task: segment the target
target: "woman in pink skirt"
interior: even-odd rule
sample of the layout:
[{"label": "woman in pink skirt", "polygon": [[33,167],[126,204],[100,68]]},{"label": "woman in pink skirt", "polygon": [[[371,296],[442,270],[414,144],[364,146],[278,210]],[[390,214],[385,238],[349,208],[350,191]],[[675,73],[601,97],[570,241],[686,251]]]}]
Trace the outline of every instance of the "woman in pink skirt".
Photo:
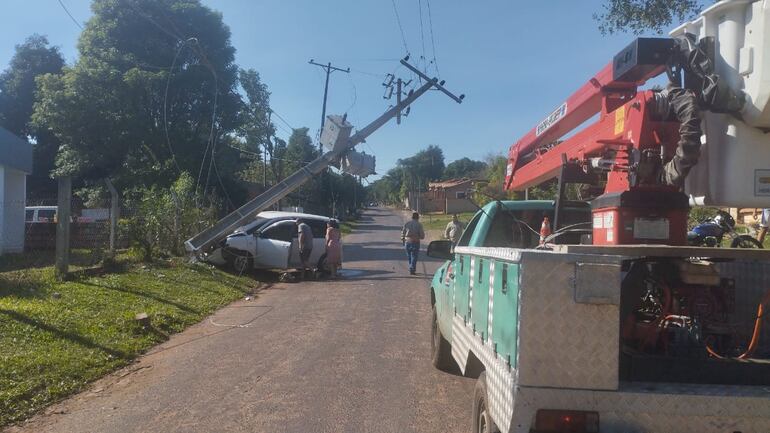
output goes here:
[{"label": "woman in pink skirt", "polygon": [[327,223],[327,229],[325,238],[326,240],[326,264],[331,274],[331,278],[337,278],[337,270],[341,263],[341,235],[338,223],[336,220],[329,220]]}]

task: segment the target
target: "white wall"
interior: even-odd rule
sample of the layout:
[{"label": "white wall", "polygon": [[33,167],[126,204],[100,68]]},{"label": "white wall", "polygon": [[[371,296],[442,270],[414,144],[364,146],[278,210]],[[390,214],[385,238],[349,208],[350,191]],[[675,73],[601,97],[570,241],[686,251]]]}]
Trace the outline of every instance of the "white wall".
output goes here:
[{"label": "white wall", "polygon": [[0,254],[9,253],[23,252],[24,248],[25,230],[25,221],[26,174],[22,172],[8,167],[0,166]]}]

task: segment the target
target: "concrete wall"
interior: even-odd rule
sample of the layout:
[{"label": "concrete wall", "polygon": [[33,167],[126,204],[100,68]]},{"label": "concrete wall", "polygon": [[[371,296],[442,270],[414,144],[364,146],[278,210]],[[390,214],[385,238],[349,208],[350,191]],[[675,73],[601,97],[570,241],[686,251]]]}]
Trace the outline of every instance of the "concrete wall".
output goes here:
[{"label": "concrete wall", "polygon": [[474,212],[478,209],[472,203],[472,202],[466,199],[458,199],[446,198],[446,213],[449,214],[467,212]]},{"label": "concrete wall", "polygon": [[26,174],[18,170],[3,166],[0,166],[0,254],[23,252],[24,248],[26,182]]}]

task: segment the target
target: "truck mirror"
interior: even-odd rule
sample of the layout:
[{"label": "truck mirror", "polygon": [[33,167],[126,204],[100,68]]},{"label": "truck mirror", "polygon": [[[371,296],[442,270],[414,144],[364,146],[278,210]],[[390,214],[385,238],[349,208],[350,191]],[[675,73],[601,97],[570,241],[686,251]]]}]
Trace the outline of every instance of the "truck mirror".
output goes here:
[{"label": "truck mirror", "polygon": [[452,242],[449,240],[437,240],[429,243],[427,251],[427,255],[434,258],[448,260],[452,259],[453,255],[451,249],[452,251]]}]

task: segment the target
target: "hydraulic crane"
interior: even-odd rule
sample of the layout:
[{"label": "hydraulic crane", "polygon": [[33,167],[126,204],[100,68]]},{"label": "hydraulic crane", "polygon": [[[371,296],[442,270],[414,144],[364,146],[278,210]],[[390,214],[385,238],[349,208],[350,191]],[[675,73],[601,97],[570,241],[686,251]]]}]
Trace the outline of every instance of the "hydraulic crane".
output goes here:
[{"label": "hydraulic crane", "polygon": [[[764,40],[769,24],[764,10],[753,11],[756,18],[745,26],[730,25],[745,9],[741,2],[722,2],[711,8],[708,16],[721,15],[725,21],[718,23],[698,21],[686,24],[672,32],[673,38],[639,38],[617,54],[612,61],[523,137],[510,147],[504,189],[520,191],[554,178],[559,180],[556,219],[558,225],[559,203],[564,199],[564,185],[570,183],[589,184],[601,194],[591,201],[593,217],[593,243],[599,245],[653,243],[685,245],[689,204],[770,207],[770,60],[769,45]],[[640,89],[647,81],[666,73],[670,82],[665,89]],[[755,2],[751,8],[768,8],[767,2]],[[597,115],[599,120],[581,129],[577,129]]]},{"label": "hydraulic crane", "polygon": [[221,219],[217,223],[186,241],[185,246],[188,253],[196,255],[205,254],[221,240],[238,227],[253,219],[257,214],[273,205],[296,189],[301,185],[330,166],[340,164],[342,159],[360,143],[391,119],[397,117],[417,99],[430,89],[436,89],[444,93],[459,104],[465,95],[455,96],[443,86],[444,82],[427,76],[422,72],[408,63],[408,56],[401,60],[401,64],[419,76],[424,82],[420,87],[408,93],[403,101],[399,91],[397,104],[369,124],[352,135],[348,135],[352,127],[343,116],[329,116],[330,121],[325,123],[322,139],[329,137],[331,149],[250,201]]}]

